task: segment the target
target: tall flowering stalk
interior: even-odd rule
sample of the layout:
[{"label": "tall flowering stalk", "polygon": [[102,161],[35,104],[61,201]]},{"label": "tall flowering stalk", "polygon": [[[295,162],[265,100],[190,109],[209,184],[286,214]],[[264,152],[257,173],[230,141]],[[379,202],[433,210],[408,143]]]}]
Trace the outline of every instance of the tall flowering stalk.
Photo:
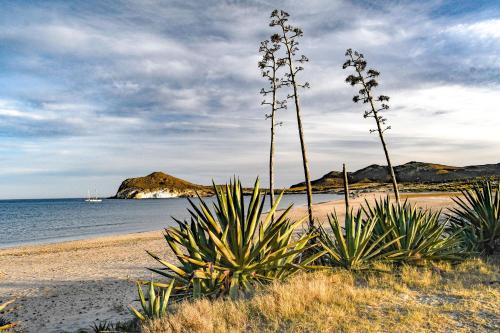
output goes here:
[{"label": "tall flowering stalk", "polygon": [[275,127],[281,125],[281,122],[276,122],[276,112],[281,109],[287,109],[286,100],[278,100],[277,95],[278,89],[282,87],[282,80],[278,75],[278,70],[286,64],[283,58],[278,57],[279,44],[276,40],[274,41],[265,40],[260,44],[259,52],[262,53],[262,58],[257,65],[260,69],[263,77],[268,80],[269,84],[268,88],[262,88],[260,92],[264,97],[264,99],[261,104],[264,105],[269,105],[271,112],[265,115],[266,119],[269,119],[271,123],[270,138],[269,167],[270,207],[272,207],[275,201],[274,194],[274,165],[275,145],[274,141],[275,137]]},{"label": "tall flowering stalk", "polygon": [[283,84],[291,87],[293,92],[286,97],[294,101],[297,119],[298,128],[306,187],[309,225],[312,228],[314,224],[312,208],[312,188],[310,178],[308,162],[304,137],[302,121],[300,111],[301,111],[298,92],[300,88],[309,88],[309,83],[306,82],[302,84],[297,81],[297,74],[304,69],[301,65],[309,60],[305,55],[298,56],[299,47],[298,39],[303,36],[303,32],[299,27],[295,27],[288,24],[288,20],[289,14],[281,10],[274,10],[271,14],[271,19],[270,26],[279,28],[279,33],[274,34],[271,39],[273,43],[279,44],[283,46],[285,53],[284,61],[287,72],[284,76]]},{"label": "tall flowering stalk", "polygon": [[377,132],[383,147],[390,175],[396,200],[398,205],[400,204],[400,197],[396,177],[392,166],[384,136],[384,132],[392,127],[386,125],[387,119],[382,116],[381,112],[389,109],[389,105],[386,103],[390,100],[388,96],[382,95],[374,98],[372,89],[378,86],[376,79],[380,73],[376,70],[372,69],[366,70],[367,63],[363,54],[348,48],[345,55],[347,58],[343,65],[343,69],[351,67],[355,70],[355,74],[350,74],[345,81],[353,86],[360,86],[359,94],[353,97],[353,101],[357,103],[361,101],[364,104],[368,104],[369,108],[364,114],[364,118],[374,118],[376,123],[376,129],[371,129],[369,133]]}]

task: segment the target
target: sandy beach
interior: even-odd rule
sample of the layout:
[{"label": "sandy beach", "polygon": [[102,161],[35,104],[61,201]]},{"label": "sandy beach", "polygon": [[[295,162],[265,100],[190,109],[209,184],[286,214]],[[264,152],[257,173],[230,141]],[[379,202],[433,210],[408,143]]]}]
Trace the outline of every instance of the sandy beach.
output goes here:
[{"label": "sandy beach", "polygon": [[[156,262],[147,255],[146,249],[166,257],[170,255],[164,245],[161,230],[149,232],[129,234],[52,244],[12,248],[0,250],[0,300],[17,298],[13,319],[21,321],[20,328],[28,332],[42,333],[47,332],[75,331],[81,328],[88,328],[95,320],[124,320],[132,318],[126,306],[137,296],[134,281],[139,278],[151,278],[151,273],[145,268],[157,266]],[[450,193],[413,193],[403,196],[423,207],[437,209],[448,207],[453,204]],[[335,210],[340,214],[344,214],[344,202],[340,200],[314,205],[314,215],[323,221],[328,213]],[[370,193],[351,200],[351,204],[354,208],[366,199],[370,201],[381,193]],[[306,207],[296,207],[291,214],[295,219],[306,215]]]}]

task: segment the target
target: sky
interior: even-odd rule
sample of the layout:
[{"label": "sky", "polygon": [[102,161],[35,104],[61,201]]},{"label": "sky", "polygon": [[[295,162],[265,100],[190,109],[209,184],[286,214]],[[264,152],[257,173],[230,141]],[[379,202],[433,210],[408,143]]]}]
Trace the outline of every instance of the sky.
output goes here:
[{"label": "sky", "polygon": [[[368,132],[374,126],[373,119],[363,119],[363,106],[351,102],[356,90],[344,82],[348,72],[342,68],[346,48],[352,48],[364,53],[370,67],[381,71],[376,93],[390,96],[390,110],[385,114],[392,129],[385,134],[393,164],[400,164],[415,160],[461,166],[499,162],[500,131],[500,5],[498,1],[340,1],[333,0],[287,1],[176,1],[0,1],[0,199],[82,197],[91,189],[103,196],[113,195],[123,179],[161,171],[199,184],[224,183],[236,174],[248,185],[259,175],[267,187],[269,124],[259,91],[267,84],[257,68],[259,43],[276,31],[268,25],[270,12],[277,7],[290,13],[290,23],[304,29],[299,50],[310,59],[298,78],[312,87],[300,92],[305,139],[313,180],[332,170],[340,170],[343,162],[351,171],[374,163],[384,164],[385,160],[377,135]],[[302,181],[303,174],[295,111],[291,106],[278,112],[278,120],[283,122],[276,135],[276,184],[283,187]]]}]

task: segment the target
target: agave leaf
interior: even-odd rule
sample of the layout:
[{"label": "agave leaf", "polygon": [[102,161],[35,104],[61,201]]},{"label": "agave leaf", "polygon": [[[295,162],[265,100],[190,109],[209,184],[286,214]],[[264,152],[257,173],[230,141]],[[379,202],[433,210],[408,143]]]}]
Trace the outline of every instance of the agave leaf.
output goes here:
[{"label": "agave leaf", "polygon": [[142,288],[142,286],[138,283],[137,282],[137,286],[139,298],[142,307],[144,310],[147,306],[144,294]]},{"label": "agave leaf", "polygon": [[0,312],[5,310],[6,307],[11,304],[15,302],[15,299],[14,299],[7,301],[1,304],[0,305]]},{"label": "agave leaf", "polygon": [[[185,278],[189,275],[187,273],[180,268],[164,260],[163,260],[154,254],[148,251],[146,251],[149,255],[155,259],[163,265],[177,274],[181,277]],[[157,270],[149,269],[156,272],[157,272]]]},{"label": "agave leaf", "polygon": [[[268,225],[276,211],[281,200],[284,194],[284,191],[282,191],[274,203],[267,215],[263,223],[261,224],[265,227]],[[281,218],[285,217],[288,212],[292,207],[293,206],[289,206],[285,211],[286,213],[281,214]],[[264,198],[265,200],[265,195]]]},{"label": "agave leaf", "polygon": [[214,234],[209,230],[208,233],[210,237],[220,251],[225,257],[225,259],[229,261],[232,265],[237,266],[238,266],[238,264],[234,255],[224,242],[222,241]]},{"label": "agave leaf", "polygon": [[146,319],[142,313],[141,313],[131,305],[129,305],[129,308],[132,312],[139,320],[143,321],[147,320]]},{"label": "agave leaf", "polygon": [[7,325],[0,326],[0,331],[7,330],[13,328],[19,323],[15,322],[12,322],[14,323],[5,324]]}]

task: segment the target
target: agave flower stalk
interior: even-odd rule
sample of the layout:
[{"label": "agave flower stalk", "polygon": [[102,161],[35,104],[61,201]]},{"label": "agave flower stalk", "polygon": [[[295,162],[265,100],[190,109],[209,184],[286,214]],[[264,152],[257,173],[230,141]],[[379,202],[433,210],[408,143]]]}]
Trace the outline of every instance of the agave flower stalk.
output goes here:
[{"label": "agave flower stalk", "polygon": [[[389,109],[389,105],[386,103],[390,100],[388,96],[382,95],[375,99],[373,98],[372,88],[377,87],[378,83],[376,80],[380,73],[376,70],[370,69],[365,73],[367,63],[363,55],[359,52],[348,49],[345,54],[347,59],[343,65],[343,69],[350,67],[354,68],[356,75],[349,75],[345,81],[353,86],[360,85],[359,94],[353,97],[354,103],[362,102],[369,105],[369,110],[364,112],[364,118],[374,118],[376,123],[376,129],[369,130],[372,132],[377,132],[379,136],[385,155],[393,187],[395,197],[398,204],[400,204],[400,198],[399,191],[395,174],[390,158],[384,136],[384,132],[392,128],[386,125],[387,119],[382,116],[381,112]],[[376,106],[376,102],[381,103],[380,106]]]},{"label": "agave flower stalk", "polygon": [[298,27],[294,27],[288,24],[288,20],[289,14],[281,10],[274,10],[271,15],[270,27],[278,27],[280,33],[275,34],[271,37],[271,41],[283,45],[286,53],[285,60],[286,66],[288,69],[282,84],[291,86],[293,93],[288,95],[288,99],[293,99],[295,107],[300,142],[304,173],[306,188],[309,226],[313,229],[314,225],[312,206],[312,187],[310,179],[310,174],[303,128],[301,116],[301,110],[298,92],[300,88],[310,88],[308,81],[302,84],[298,82],[297,74],[304,69],[303,64],[309,60],[305,55],[297,56],[298,48],[298,39],[303,36],[303,31]]},{"label": "agave flower stalk", "polygon": [[345,206],[345,210],[346,214],[348,213],[349,209],[349,189],[348,178],[345,164],[343,164],[343,178],[344,194]]},{"label": "agave flower stalk", "polygon": [[261,43],[259,52],[263,53],[261,61],[259,61],[258,65],[261,70],[262,76],[269,81],[269,85],[268,89],[262,88],[260,92],[264,97],[271,95],[269,100],[264,99],[261,104],[270,106],[271,112],[266,115],[266,119],[270,119],[271,126],[270,135],[269,172],[270,204],[271,207],[275,202],[274,194],[274,163],[275,145],[274,141],[275,137],[275,127],[281,125],[281,122],[276,122],[276,112],[281,109],[287,109],[286,100],[277,100],[277,92],[282,86],[282,80],[278,76],[278,70],[285,65],[284,59],[278,57],[277,54],[281,46],[276,42],[272,43],[266,40]]}]

